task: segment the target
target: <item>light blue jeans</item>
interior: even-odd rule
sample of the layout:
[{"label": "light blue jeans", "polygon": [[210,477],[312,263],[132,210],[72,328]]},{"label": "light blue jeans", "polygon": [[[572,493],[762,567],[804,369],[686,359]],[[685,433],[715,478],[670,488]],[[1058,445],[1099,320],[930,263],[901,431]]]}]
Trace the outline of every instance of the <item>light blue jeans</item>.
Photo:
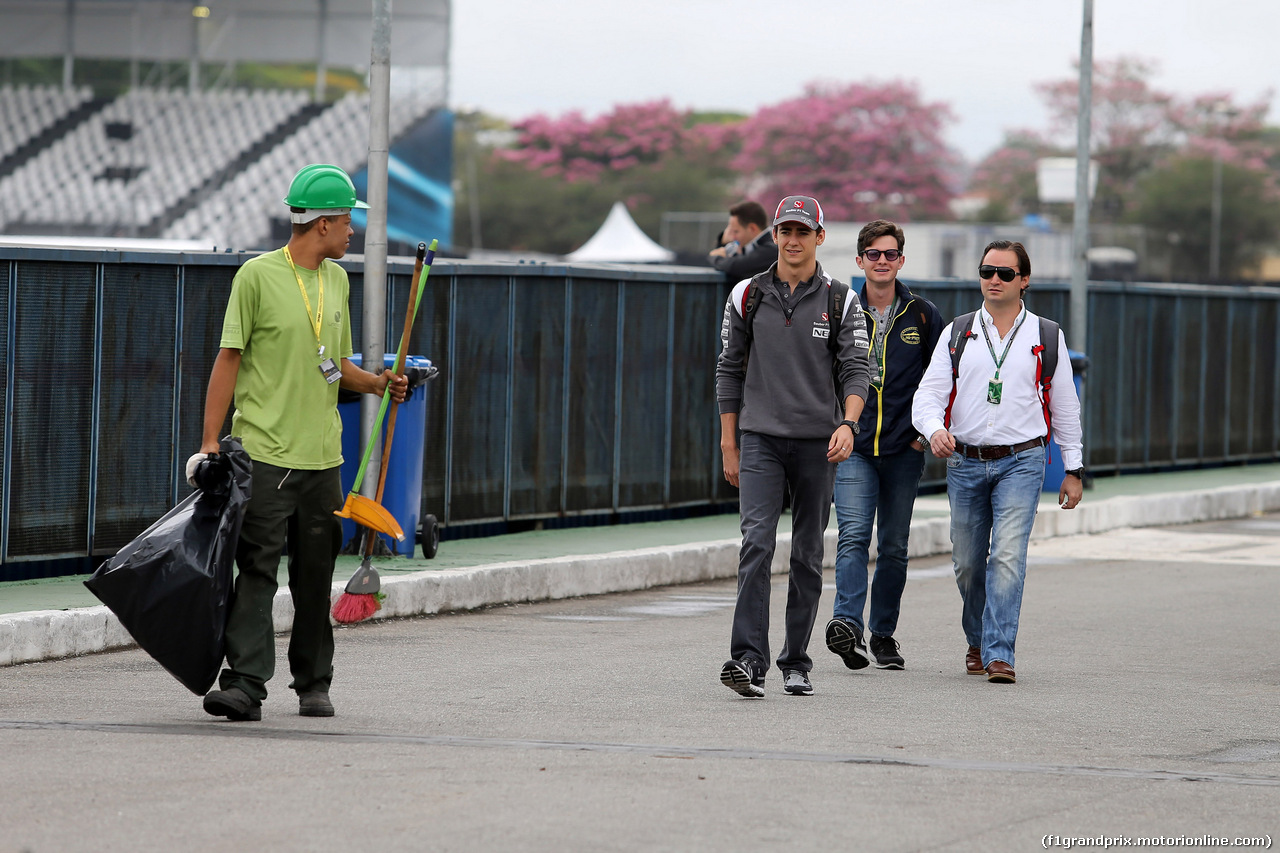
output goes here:
[{"label": "light blue jeans", "polygon": [[836,595],[833,615],[854,623],[860,631],[864,629],[863,613],[867,598],[869,550],[874,520],[877,526],[877,557],[869,617],[866,623],[874,636],[892,637],[896,629],[906,578],[911,517],[924,464],[923,452],[908,448],[898,453],[880,456],[866,456],[856,451],[836,468],[834,495],[839,534],[835,564]]},{"label": "light blue jeans", "polygon": [[1045,447],[1036,447],[996,461],[978,461],[956,453],[947,459],[947,485],[951,511],[951,535],[955,576],[963,601],[962,627],[969,645],[981,648],[984,667],[997,660],[1014,666],[1014,652],[1025,578],[1027,550],[1045,474]]}]

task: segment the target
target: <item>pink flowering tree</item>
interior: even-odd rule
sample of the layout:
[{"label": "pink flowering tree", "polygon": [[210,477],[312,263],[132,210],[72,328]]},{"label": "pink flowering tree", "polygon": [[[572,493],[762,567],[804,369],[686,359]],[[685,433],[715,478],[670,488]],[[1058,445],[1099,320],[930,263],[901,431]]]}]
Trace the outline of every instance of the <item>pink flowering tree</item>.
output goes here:
[{"label": "pink flowering tree", "polygon": [[727,136],[721,129],[692,123],[690,112],[677,110],[667,100],[619,106],[595,119],[585,119],[580,112],[571,112],[560,118],[537,115],[515,124],[518,137],[515,147],[499,154],[508,161],[520,163],[545,175],[575,182],[599,180],[604,176],[636,169],[660,168],[676,158],[705,161],[724,146]]},{"label": "pink flowering tree", "polygon": [[957,157],[946,145],[941,134],[953,115],[945,104],[923,102],[915,85],[902,82],[856,84],[809,84],[801,97],[763,108],[741,125],[741,150],[731,164],[755,186],[754,196],[774,202],[788,194],[807,194],[819,199],[829,220],[863,221],[881,216],[894,219],[949,218],[948,202],[954,194]]}]

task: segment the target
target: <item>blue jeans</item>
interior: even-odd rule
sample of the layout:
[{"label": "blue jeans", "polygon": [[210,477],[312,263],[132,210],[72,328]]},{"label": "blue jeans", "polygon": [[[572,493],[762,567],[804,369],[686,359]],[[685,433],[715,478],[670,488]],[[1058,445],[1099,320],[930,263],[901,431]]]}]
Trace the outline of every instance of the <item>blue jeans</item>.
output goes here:
[{"label": "blue jeans", "polygon": [[947,459],[947,485],[950,504],[954,570],[963,603],[962,627],[969,645],[981,648],[983,666],[1000,660],[1014,667],[1014,652],[1026,570],[1027,550],[1045,474],[1045,447],[1036,447],[996,461],[977,461],[956,453]]},{"label": "blue jeans", "polygon": [[891,637],[895,632],[906,578],[910,524],[919,482],[924,466],[924,452],[908,448],[898,453],[884,456],[868,456],[855,452],[836,468],[834,495],[839,534],[835,563],[836,595],[833,615],[856,624],[860,631],[864,629],[863,614],[867,596],[869,551],[873,522],[877,522],[877,557],[868,624],[873,635]]}]

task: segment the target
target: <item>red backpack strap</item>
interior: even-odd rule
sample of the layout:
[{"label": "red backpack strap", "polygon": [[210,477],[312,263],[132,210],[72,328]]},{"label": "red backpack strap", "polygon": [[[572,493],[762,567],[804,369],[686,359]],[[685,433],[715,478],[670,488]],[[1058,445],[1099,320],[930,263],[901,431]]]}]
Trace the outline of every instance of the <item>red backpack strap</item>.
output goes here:
[{"label": "red backpack strap", "polygon": [[1032,347],[1032,353],[1036,360],[1036,382],[1040,395],[1046,427],[1046,441],[1052,437],[1050,398],[1051,394],[1052,376],[1044,372],[1044,363],[1042,355],[1046,349],[1043,343]]}]

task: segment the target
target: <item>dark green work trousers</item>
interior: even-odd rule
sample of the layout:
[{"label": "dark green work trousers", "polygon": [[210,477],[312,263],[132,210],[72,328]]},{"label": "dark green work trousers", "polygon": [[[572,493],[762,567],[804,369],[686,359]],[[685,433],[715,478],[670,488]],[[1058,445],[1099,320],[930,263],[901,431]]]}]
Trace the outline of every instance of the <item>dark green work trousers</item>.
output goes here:
[{"label": "dark green work trousers", "polygon": [[278,586],[277,575],[282,551],[288,547],[288,583],[295,610],[288,652],[292,683],[288,686],[298,692],[328,691],[332,680],[334,643],[329,614],[331,589],[336,555],[341,547],[341,521],[333,514],[343,503],[339,467],[323,470],[288,469],[254,461],[252,468],[252,496],[246,510],[236,554],[237,573],[226,635],[226,667],[220,677],[221,689],[238,687],[260,703],[267,695],[266,684],[275,671],[275,644],[271,605]]}]

